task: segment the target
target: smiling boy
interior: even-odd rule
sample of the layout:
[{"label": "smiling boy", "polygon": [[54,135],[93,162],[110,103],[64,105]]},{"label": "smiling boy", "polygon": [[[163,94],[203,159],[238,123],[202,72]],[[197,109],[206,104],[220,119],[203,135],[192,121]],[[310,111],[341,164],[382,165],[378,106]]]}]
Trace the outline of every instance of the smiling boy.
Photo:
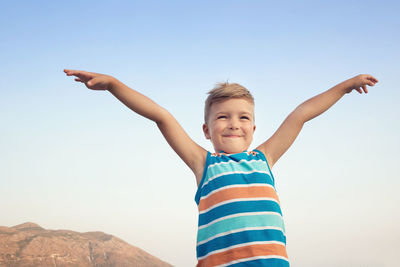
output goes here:
[{"label": "smiling boy", "polygon": [[206,138],[211,140],[215,153],[208,152],[192,140],[169,112],[148,98],[109,75],[73,70],[63,70],[69,76],[76,76],[75,80],[83,83],[91,90],[107,90],[135,112],[155,122],[169,144],[194,173],[198,187],[195,198],[199,211],[197,239],[197,249],[198,266],[289,266],[286,250],[286,238],[282,214],[278,197],[275,190],[275,181],[271,168],[292,144],[306,122],[326,111],[344,95],[354,90],[367,93],[366,85],[373,86],[378,82],[373,76],[365,74],[351,78],[312,98],[299,105],[284,121],[274,134],[254,150],[248,151],[256,128],[254,122],[254,100],[249,91],[239,84],[221,83],[209,92],[205,107],[205,119],[203,130]]},{"label": "smiling boy", "polygon": [[214,147],[214,150],[218,152],[223,151],[227,153],[233,153],[245,151],[250,145],[252,141],[255,129],[254,120],[254,105],[249,100],[242,98],[233,98],[220,102],[214,103],[210,108],[210,113],[203,126],[203,130],[207,139],[210,139]]}]

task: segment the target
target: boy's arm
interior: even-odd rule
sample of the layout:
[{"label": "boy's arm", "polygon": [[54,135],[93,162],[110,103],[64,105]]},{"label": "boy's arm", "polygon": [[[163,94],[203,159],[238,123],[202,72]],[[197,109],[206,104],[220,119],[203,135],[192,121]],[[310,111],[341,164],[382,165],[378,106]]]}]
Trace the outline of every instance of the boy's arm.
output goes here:
[{"label": "boy's arm", "polygon": [[199,184],[203,170],[207,152],[200,146],[191,139],[172,115],[165,109],[154,102],[149,98],[130,88],[112,76],[88,72],[71,70],[63,70],[69,76],[76,76],[75,80],[84,83],[89,89],[96,90],[107,90],[133,111],[155,122],[169,144],[194,173]]},{"label": "boy's arm", "polygon": [[365,85],[373,86],[379,81],[370,75],[360,75],[345,81],[318,95],[308,100],[301,104],[291,113],[287,117],[278,129],[267,141],[256,148],[264,153],[271,168],[292,144],[303,127],[304,123],[316,117],[324,112],[339,100],[344,94],[349,93],[354,89],[358,91],[361,95],[363,89],[365,93],[369,93]]}]

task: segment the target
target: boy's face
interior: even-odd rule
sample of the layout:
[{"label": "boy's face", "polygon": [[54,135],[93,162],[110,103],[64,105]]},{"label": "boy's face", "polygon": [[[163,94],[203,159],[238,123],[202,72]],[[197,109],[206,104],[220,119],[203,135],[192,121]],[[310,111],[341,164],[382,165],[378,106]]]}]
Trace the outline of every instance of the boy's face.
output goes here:
[{"label": "boy's face", "polygon": [[248,149],[252,141],[255,129],[254,120],[254,105],[245,99],[234,98],[222,102],[214,103],[211,105],[207,124],[203,124],[203,130],[207,139],[211,139],[215,150],[217,152],[223,151],[230,154],[243,152]]}]

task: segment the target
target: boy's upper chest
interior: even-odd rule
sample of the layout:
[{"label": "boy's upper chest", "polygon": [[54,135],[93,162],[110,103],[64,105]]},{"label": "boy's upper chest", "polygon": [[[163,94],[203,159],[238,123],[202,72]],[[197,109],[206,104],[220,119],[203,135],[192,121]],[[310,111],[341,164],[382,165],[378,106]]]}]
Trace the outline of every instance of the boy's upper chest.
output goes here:
[{"label": "boy's upper chest", "polygon": [[217,153],[210,153],[208,161],[206,164],[205,173],[206,179],[218,176],[224,174],[245,174],[255,172],[267,172],[268,168],[264,160],[260,157],[259,152],[253,151],[245,151],[241,153],[232,154],[228,154],[223,152]]}]

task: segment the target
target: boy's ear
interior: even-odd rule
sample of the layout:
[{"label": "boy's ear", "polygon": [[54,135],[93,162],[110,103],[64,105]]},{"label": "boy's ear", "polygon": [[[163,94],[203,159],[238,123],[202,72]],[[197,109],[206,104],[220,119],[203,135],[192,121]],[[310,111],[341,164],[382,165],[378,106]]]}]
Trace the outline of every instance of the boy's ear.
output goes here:
[{"label": "boy's ear", "polygon": [[254,125],[253,128],[253,133],[256,129],[256,125]]},{"label": "boy's ear", "polygon": [[205,135],[206,139],[210,139],[209,129],[207,124],[203,124],[203,131]]}]

